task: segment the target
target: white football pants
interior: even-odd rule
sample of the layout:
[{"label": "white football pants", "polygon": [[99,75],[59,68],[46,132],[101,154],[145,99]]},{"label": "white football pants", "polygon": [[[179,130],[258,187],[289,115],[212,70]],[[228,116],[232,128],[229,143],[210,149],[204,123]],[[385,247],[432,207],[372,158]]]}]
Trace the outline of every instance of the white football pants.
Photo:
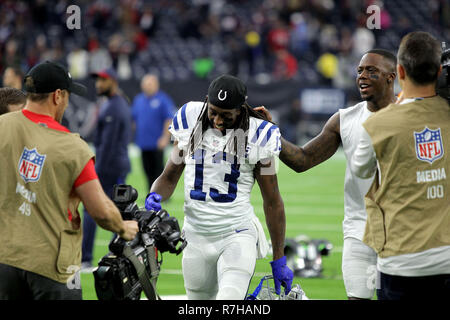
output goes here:
[{"label": "white football pants", "polygon": [[213,299],[222,300],[242,300],[245,298],[255,266],[257,254],[256,244],[257,240],[257,234],[255,226],[250,222],[237,229],[226,234],[210,236],[211,235],[202,235],[194,232],[189,228],[184,229],[186,240],[189,242],[183,252],[182,264],[185,288],[188,300],[209,300]]},{"label": "white football pants", "polygon": [[342,268],[344,283],[348,298],[349,297],[364,299],[372,299],[376,288],[377,272],[376,266],[377,260],[377,256],[375,251],[361,241],[355,238],[345,238],[344,240],[342,260]]}]

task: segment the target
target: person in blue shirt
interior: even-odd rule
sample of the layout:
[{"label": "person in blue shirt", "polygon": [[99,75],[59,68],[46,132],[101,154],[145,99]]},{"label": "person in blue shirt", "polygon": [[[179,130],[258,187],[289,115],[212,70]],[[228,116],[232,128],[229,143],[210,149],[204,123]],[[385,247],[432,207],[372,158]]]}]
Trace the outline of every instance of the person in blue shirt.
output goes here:
[{"label": "person in blue shirt", "polygon": [[135,127],[135,143],[141,149],[142,163],[147,179],[149,189],[157,177],[162,173],[164,164],[163,159],[164,150],[170,141],[170,133],[168,129],[176,109],[174,104],[171,98],[159,88],[159,80],[155,75],[147,74],[141,79],[141,88],[142,92],[135,96],[132,107],[132,115]]},{"label": "person in blue shirt", "polygon": [[[94,140],[96,156],[95,168],[104,191],[111,199],[113,194],[113,188],[114,184],[123,184],[131,168],[128,153],[128,145],[131,140],[132,131],[132,127],[131,109],[128,102],[121,94],[118,84],[116,72],[111,68],[91,75],[95,78],[96,91],[99,96],[105,96],[106,100],[100,107],[97,121],[97,125]],[[87,270],[92,266],[93,246],[95,236],[96,224],[86,211],[83,218],[82,266],[82,269]]]}]

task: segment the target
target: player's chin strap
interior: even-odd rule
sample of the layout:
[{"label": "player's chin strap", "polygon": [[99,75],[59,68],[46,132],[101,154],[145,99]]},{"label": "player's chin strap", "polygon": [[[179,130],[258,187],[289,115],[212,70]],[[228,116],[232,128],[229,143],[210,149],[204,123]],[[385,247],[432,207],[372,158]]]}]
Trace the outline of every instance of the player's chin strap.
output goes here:
[{"label": "player's chin strap", "polygon": [[155,246],[150,246],[146,247],[147,252],[148,256],[151,273],[151,275],[148,274],[143,263],[140,262],[137,257],[129,246],[125,246],[123,250],[123,255],[132,263],[136,270],[139,281],[143,288],[145,294],[149,300],[161,300],[160,296],[157,294],[156,287],[156,281],[159,274],[159,270],[157,265],[156,250],[157,250]]},{"label": "player's chin strap", "polygon": [[260,292],[262,288],[264,281],[265,281],[272,278],[272,277],[270,274],[269,276],[265,276],[261,279],[259,284],[258,285],[255,289],[253,293],[248,295],[245,300],[256,300],[258,295]]}]

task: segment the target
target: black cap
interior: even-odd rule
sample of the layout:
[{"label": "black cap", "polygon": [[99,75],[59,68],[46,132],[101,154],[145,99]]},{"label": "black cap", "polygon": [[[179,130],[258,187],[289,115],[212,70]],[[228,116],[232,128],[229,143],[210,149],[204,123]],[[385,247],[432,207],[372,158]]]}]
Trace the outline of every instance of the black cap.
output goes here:
[{"label": "black cap", "polygon": [[233,109],[240,108],[247,98],[247,88],[245,84],[239,79],[233,76],[229,75],[222,75],[212,81],[209,87],[208,92],[208,99],[211,104],[217,107],[224,109]]},{"label": "black cap", "polygon": [[[33,67],[24,78],[24,87],[25,91],[33,93],[49,93],[59,89],[65,89],[72,93],[82,96],[86,95],[87,91],[86,87],[78,83],[72,81],[70,73],[61,65],[50,61],[46,61]],[[29,78],[31,78],[31,82]]]}]

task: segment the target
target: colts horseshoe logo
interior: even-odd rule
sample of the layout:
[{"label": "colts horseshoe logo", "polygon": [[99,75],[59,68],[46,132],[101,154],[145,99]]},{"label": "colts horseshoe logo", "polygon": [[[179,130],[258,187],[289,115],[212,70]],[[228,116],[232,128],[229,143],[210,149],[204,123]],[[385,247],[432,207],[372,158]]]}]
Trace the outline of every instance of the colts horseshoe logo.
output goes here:
[{"label": "colts horseshoe logo", "polygon": [[227,95],[227,91],[224,91],[224,95],[225,96],[221,97],[222,90],[220,90],[218,94],[218,98],[220,101],[224,101],[226,99]]}]

